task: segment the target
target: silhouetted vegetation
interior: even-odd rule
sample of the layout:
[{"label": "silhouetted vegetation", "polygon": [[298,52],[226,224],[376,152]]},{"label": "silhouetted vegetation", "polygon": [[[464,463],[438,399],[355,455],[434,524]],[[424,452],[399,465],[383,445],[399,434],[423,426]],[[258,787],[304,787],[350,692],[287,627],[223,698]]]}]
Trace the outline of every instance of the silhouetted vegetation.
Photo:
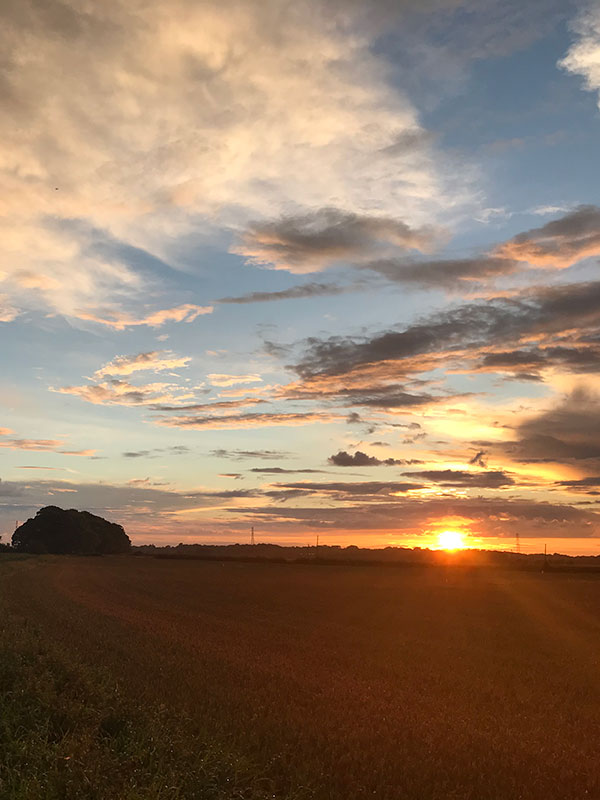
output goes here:
[{"label": "silhouetted vegetation", "polygon": [[129,552],[131,543],[122,526],[85,511],[78,511],[74,509],[64,510],[55,506],[49,506],[39,510],[36,515],[17,528],[12,537],[13,547],[16,551],[39,554],[49,553],[54,554],[78,554],[82,555],[105,554],[116,554]]},{"label": "silhouetted vegetation", "polygon": [[219,545],[189,544],[180,543],[175,546],[161,546],[150,545],[132,546],[132,552],[136,555],[150,555],[157,558],[176,558],[206,560],[284,563],[312,563],[321,565],[423,567],[452,565],[456,567],[474,568],[483,567],[537,571],[568,570],[600,571],[600,556],[573,556],[557,553],[519,553],[507,551],[468,549],[451,552],[418,547],[414,548],[393,547],[377,548],[363,548],[353,545],[343,547],[335,545],[305,546],[287,546],[268,543]]}]

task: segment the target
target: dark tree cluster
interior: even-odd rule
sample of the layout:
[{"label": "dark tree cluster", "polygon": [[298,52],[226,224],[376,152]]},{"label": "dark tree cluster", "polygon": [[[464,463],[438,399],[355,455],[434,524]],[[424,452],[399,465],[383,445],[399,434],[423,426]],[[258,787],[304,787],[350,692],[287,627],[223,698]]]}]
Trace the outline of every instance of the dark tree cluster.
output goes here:
[{"label": "dark tree cluster", "polygon": [[64,510],[55,506],[49,506],[39,510],[34,518],[28,520],[16,529],[12,537],[13,548],[21,552],[63,554],[116,554],[129,552],[131,543],[122,526],[85,511],[79,511],[74,509]]}]

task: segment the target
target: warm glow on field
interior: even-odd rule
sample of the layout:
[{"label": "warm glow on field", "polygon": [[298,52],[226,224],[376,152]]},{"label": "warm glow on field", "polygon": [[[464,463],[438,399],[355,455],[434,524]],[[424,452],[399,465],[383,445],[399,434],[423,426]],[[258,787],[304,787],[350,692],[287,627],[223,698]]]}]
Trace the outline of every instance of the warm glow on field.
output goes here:
[{"label": "warm glow on field", "polygon": [[455,550],[464,549],[466,546],[463,535],[461,532],[453,530],[446,530],[439,533],[438,538],[438,545],[440,549],[452,551]]}]

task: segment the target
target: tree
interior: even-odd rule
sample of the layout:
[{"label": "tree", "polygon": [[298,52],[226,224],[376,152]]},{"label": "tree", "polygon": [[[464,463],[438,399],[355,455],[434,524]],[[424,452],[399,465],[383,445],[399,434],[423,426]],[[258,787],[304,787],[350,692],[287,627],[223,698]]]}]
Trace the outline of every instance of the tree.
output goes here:
[{"label": "tree", "polygon": [[39,510],[34,518],[30,518],[14,532],[12,539],[13,547],[20,552],[66,554],[112,554],[129,552],[131,543],[122,526],[85,511],[79,511],[74,509],[64,510],[55,506],[49,506]]}]

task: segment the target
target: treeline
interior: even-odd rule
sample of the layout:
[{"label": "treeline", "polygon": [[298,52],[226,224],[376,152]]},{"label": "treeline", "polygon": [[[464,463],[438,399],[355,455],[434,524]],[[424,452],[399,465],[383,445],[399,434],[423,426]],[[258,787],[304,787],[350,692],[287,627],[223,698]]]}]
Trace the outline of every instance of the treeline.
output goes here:
[{"label": "treeline", "polygon": [[468,549],[451,552],[421,548],[386,547],[382,548],[363,548],[353,545],[345,547],[334,545],[306,546],[289,546],[266,543],[218,545],[180,543],[174,546],[145,545],[132,547],[132,553],[139,555],[150,555],[157,558],[278,562],[325,564],[335,565],[428,566],[453,565],[468,567],[482,566],[529,570],[549,570],[558,571],[574,569],[588,571],[600,571],[600,556],[570,556],[563,554],[521,553],[491,550],[480,550]]}]

